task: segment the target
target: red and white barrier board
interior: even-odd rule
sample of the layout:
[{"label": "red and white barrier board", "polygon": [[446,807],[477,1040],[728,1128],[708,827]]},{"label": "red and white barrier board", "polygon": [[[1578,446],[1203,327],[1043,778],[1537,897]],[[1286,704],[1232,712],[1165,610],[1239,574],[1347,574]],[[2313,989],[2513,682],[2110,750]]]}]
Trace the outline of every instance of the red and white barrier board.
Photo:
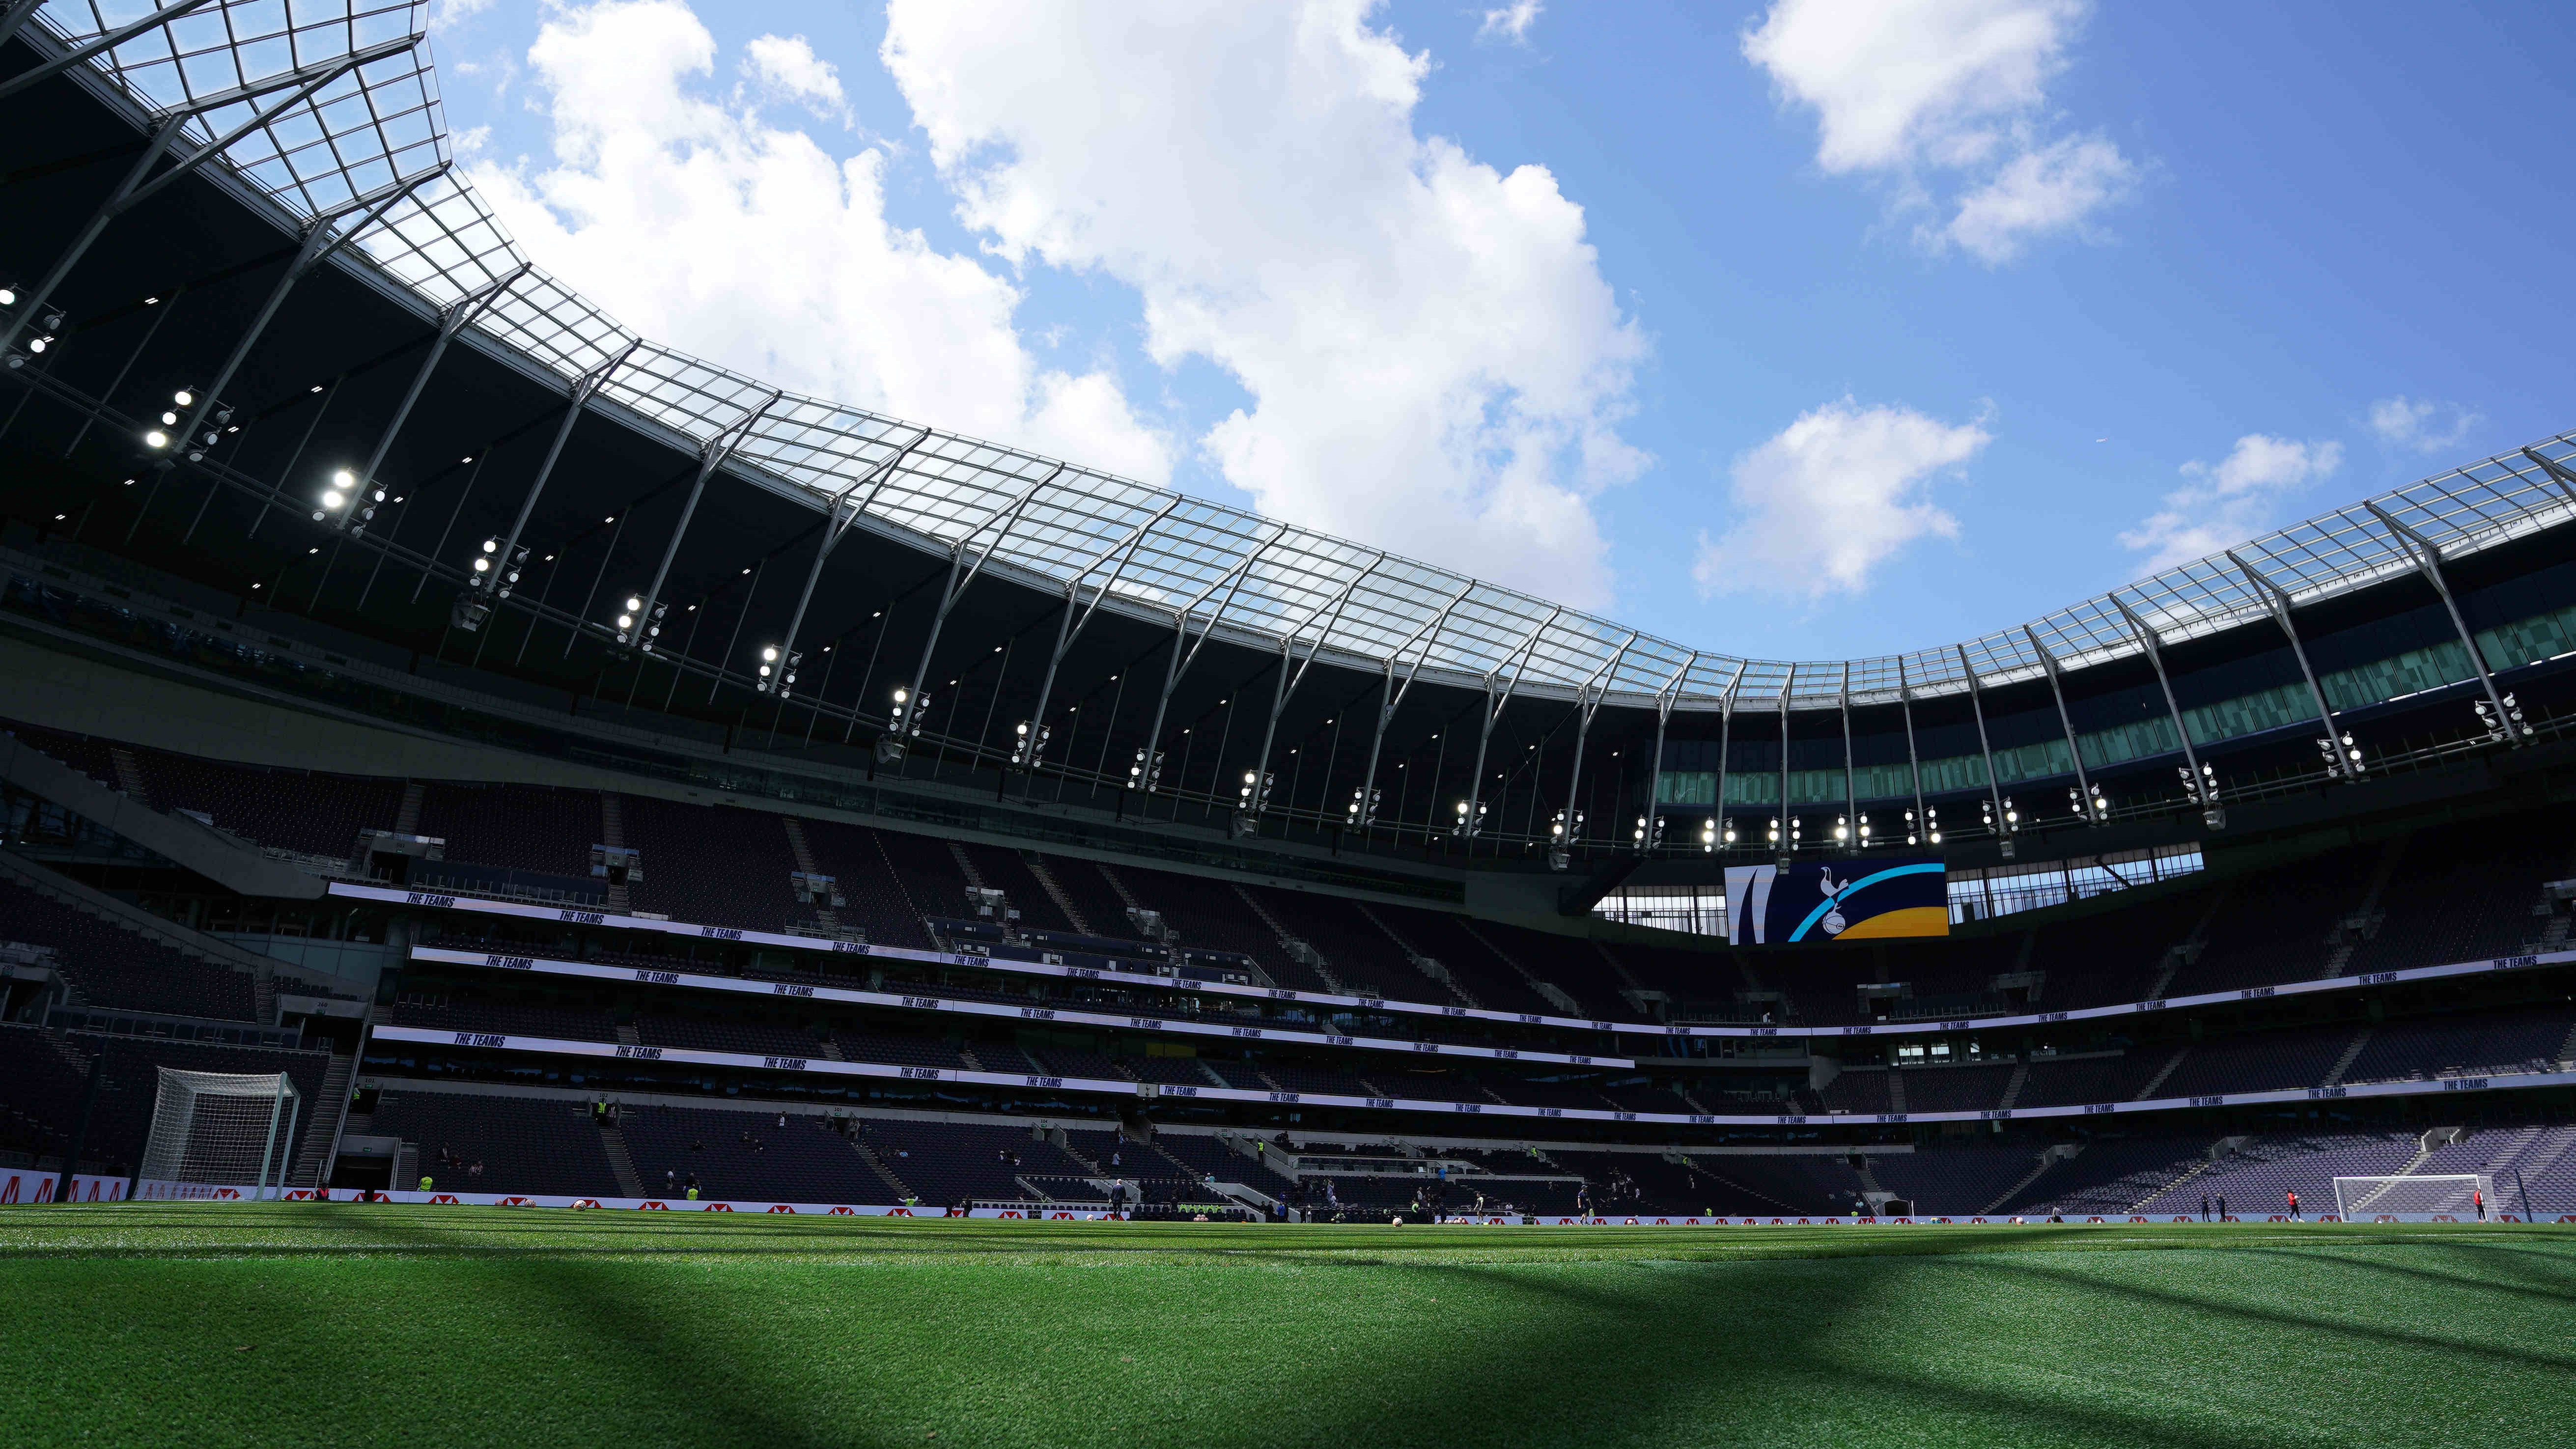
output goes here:
[{"label": "red and white barrier board", "polygon": [[[60,1172],[10,1168],[0,1170],[0,1204],[47,1203],[55,1201]],[[73,1192],[65,1201],[110,1202],[125,1200],[129,1180],[121,1176],[75,1174]]]},{"label": "red and white barrier board", "polygon": [[[734,1199],[583,1197],[554,1194],[395,1191],[373,1193],[373,1201],[412,1205],[512,1207],[753,1215],[1108,1222],[1128,1220],[1129,1214],[1037,1204],[1024,1208],[947,1209],[932,1205],[817,1204]],[[1784,1214],[1751,1216],[1647,1214],[1599,1215],[1453,1215],[1437,1220],[1439,1225],[1513,1227],[1818,1227],[1907,1228],[1921,1226],[2049,1226],[2046,1214],[1876,1217]],[[256,1195],[252,1187],[148,1182],[137,1191],[137,1201],[249,1201]],[[2123,1226],[2196,1222],[2194,1214],[2065,1214],[2060,1225]],[[2402,1213],[2372,1215],[2372,1223],[2477,1223],[2471,1214]],[[2229,1216],[2226,1223],[2289,1224],[2285,1214]],[[311,1202],[323,1196],[308,1188],[286,1191],[286,1202]],[[332,1202],[356,1202],[355,1191],[343,1188],[326,1194]],[[2526,1221],[2518,1214],[2498,1213],[2484,1220],[2505,1225]],[[2329,1213],[2297,1221],[2330,1225],[2342,1220]],[[110,1183],[121,1191],[124,1180],[83,1177],[81,1184]],[[2576,1214],[2557,1218],[2557,1222],[2576,1223]],[[0,1184],[12,1180],[0,1171]]]}]

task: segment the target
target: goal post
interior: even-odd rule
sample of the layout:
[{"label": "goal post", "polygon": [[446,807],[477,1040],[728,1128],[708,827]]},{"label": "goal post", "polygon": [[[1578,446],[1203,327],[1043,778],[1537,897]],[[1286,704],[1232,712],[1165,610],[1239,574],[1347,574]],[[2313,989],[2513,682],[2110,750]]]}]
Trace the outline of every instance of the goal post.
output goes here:
[{"label": "goal post", "polygon": [[2490,1216],[2499,1210],[2493,1179],[2488,1173],[2339,1176],[2333,1179],[2338,1214],[2347,1221],[2382,1214],[2453,1214],[2465,1217],[2476,1213],[2481,1202]]},{"label": "goal post", "polygon": [[296,1143],[300,1098],[287,1073],[225,1074],[160,1067],[152,1121],[138,1177],[150,1181],[253,1187],[258,1198],[281,1192]]}]

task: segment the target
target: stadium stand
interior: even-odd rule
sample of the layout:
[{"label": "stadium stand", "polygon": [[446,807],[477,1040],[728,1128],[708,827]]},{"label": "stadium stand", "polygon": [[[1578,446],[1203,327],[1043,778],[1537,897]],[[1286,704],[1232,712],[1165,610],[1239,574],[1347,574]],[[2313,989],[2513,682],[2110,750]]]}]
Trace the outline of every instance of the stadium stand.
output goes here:
[{"label": "stadium stand", "polygon": [[798,867],[779,816],[730,806],[693,806],[628,795],[620,799],[626,844],[641,853],[642,879],[630,883],[629,894],[635,908],[660,912],[675,919],[774,931],[803,915],[789,882]]},{"label": "stadium stand", "polygon": [[537,786],[495,786],[448,782],[425,782],[422,789],[417,833],[444,840],[444,859],[566,876],[588,875],[592,845],[601,843],[602,806],[598,793]]},{"label": "stadium stand", "polygon": [[147,787],[149,805],[162,810],[192,810],[210,816],[217,827],[264,845],[342,859],[353,857],[361,829],[391,829],[397,821],[403,790],[402,781],[307,774],[302,771],[233,765],[138,746],[131,749]]},{"label": "stadium stand", "polygon": [[217,1019],[250,1021],[256,1017],[256,988],[250,975],[188,956],[7,879],[0,879],[0,939],[54,948],[58,967],[80,1001],[90,1005]]},{"label": "stadium stand", "polygon": [[620,1109],[616,1124],[643,1190],[649,1195],[680,1197],[694,1184],[706,1199],[761,1198],[792,1202],[852,1203],[881,1201],[888,1190],[832,1119],[804,1114],[782,1115],[650,1104]]},{"label": "stadium stand", "polygon": [[[441,1190],[563,1194],[603,1197],[618,1196],[618,1186],[598,1127],[585,1105],[558,1099],[486,1094],[385,1090],[376,1101],[370,1130],[417,1145],[420,1175],[432,1178]],[[445,1151],[466,1166],[442,1165],[438,1158]],[[483,1164],[480,1174],[470,1171],[473,1163]]]}]

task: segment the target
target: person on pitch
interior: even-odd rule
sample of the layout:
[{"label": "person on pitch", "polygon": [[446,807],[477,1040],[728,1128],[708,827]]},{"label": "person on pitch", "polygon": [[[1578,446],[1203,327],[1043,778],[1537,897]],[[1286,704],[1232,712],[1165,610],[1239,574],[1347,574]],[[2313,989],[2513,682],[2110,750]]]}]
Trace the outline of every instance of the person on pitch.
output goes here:
[{"label": "person on pitch", "polygon": [[2290,1219],[2295,1221],[2300,1220],[2299,1198],[2295,1190],[2287,1190],[2286,1196],[2287,1213]]}]

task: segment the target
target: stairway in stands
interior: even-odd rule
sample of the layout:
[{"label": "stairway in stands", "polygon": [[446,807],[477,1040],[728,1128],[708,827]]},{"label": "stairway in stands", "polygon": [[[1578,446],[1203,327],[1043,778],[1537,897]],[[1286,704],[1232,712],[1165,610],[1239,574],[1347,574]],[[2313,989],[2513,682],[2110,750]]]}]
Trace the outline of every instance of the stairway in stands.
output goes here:
[{"label": "stairway in stands", "polygon": [[2010,1110],[2015,1106],[2028,1081],[2030,1066],[2029,1059],[2025,1058],[2016,1062],[1997,1104],[1999,1110]]},{"label": "stairway in stands", "polygon": [[2362,1026],[2343,1050],[2334,1064],[2319,1085],[2329,1087],[2339,1085],[2368,1043],[2372,1035],[2372,1027]]},{"label": "stairway in stands", "polygon": [[1043,890],[1078,933],[1085,935],[1098,934],[1056,878],[1051,868],[1043,856],[1033,851],[1023,851],[1020,856]]},{"label": "stairway in stands", "polygon": [[1481,945],[1521,978],[1535,994],[1570,1017],[1582,1017],[1587,1015],[1578,1003],[1566,992],[1554,984],[1536,977],[1513,956],[1497,947],[1464,916],[1457,918],[1458,928]]},{"label": "stairway in stands", "polygon": [[419,780],[407,781],[392,830],[398,835],[409,836],[418,835],[419,821],[425,794],[425,787]]},{"label": "stairway in stands", "polygon": [[[809,847],[801,822],[794,815],[780,816],[796,868],[810,878],[822,874]],[[828,905],[818,904],[812,907],[815,916],[824,925],[834,927],[839,925],[836,912]]]},{"label": "stairway in stands", "polygon": [[[625,849],[621,798],[613,791],[601,791],[601,845],[617,849]],[[606,890],[606,904],[610,910],[624,914],[631,909],[628,888],[624,883],[611,881]]]},{"label": "stairway in stands", "polygon": [[2031,1170],[1994,1199],[1979,1210],[1980,1214],[1993,1214],[2025,1192],[2055,1165],[2081,1150],[2080,1144],[2061,1144],[2039,1154]]},{"label": "stairway in stands", "polygon": [[120,744],[110,744],[109,751],[118,789],[134,802],[154,809],[146,780],[138,761],[128,748]]},{"label": "stairway in stands", "polygon": [[914,1199],[919,1196],[894,1173],[863,1138],[854,1135],[850,1140],[850,1145],[857,1156],[894,1194],[894,1201],[900,1203]]},{"label": "stairway in stands", "polygon": [[1237,882],[1228,885],[1278,941],[1286,954],[1315,973],[1333,994],[1355,995],[1331,970],[1319,951],[1287,930],[1263,905],[1259,899]]},{"label": "stairway in stands", "polygon": [[598,1130],[604,1151],[621,1194],[627,1197],[640,1199],[646,1195],[621,1129],[612,1121],[601,1121]]},{"label": "stairway in stands", "polygon": [[1443,963],[1418,951],[1364,902],[1352,901],[1358,912],[1399,948],[1408,961],[1419,973],[1448,991],[1470,1008],[1481,1008],[1484,1004],[1465,988]]},{"label": "stairway in stands", "polygon": [[2192,1049],[2190,1043],[2185,1043],[2140,1087],[2130,1100],[2137,1101],[2149,1100],[2189,1054]]},{"label": "stairway in stands", "polygon": [[331,1059],[316,1099],[307,1105],[308,1114],[295,1159],[298,1165],[291,1186],[313,1188],[322,1185],[338,1140],[350,1095],[349,1085],[355,1069],[355,1055],[334,1055]]}]

